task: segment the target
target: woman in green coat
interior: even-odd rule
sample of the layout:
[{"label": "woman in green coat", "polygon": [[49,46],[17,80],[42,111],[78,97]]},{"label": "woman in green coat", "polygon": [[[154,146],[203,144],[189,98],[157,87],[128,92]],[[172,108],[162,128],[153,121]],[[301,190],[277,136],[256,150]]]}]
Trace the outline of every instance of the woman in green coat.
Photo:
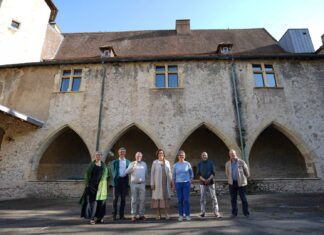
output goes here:
[{"label": "woman in green coat", "polygon": [[105,214],[106,208],[106,201],[108,193],[108,184],[110,175],[105,163],[101,159],[103,155],[99,152],[95,152],[95,160],[88,165],[85,175],[85,189],[83,194],[80,200],[82,207],[81,213],[81,217],[88,219],[90,219],[90,224],[103,223],[103,218]]}]

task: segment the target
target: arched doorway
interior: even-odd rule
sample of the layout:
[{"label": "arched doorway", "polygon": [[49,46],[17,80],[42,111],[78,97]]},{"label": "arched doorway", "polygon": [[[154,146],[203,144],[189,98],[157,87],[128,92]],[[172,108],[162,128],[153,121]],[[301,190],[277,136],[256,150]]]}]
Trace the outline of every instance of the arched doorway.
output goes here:
[{"label": "arched doorway", "polygon": [[38,168],[37,177],[38,180],[51,180],[74,179],[83,179],[85,170],[87,166],[91,160],[90,154],[85,144],[78,134],[70,128],[68,127],[62,129],[53,141],[49,145],[42,155]]},{"label": "arched doorway", "polygon": [[301,153],[288,137],[279,131],[274,125],[270,125],[260,134],[254,143],[251,149],[249,160],[251,171],[251,176],[258,178],[279,178],[302,177],[306,177],[308,176],[306,168],[305,160]]},{"label": "arched doorway", "polygon": [[134,125],[130,127],[119,137],[110,150],[110,153],[114,156],[107,156],[106,163],[107,163],[118,158],[118,149],[121,147],[125,147],[127,151],[126,157],[131,161],[135,161],[134,160],[135,153],[139,151],[143,153],[143,161],[145,161],[149,170],[150,170],[153,161],[156,159],[155,154],[158,147],[156,145],[149,136],[136,126]]},{"label": "arched doorway", "polygon": [[[228,148],[221,139],[210,130],[208,128],[206,125],[202,125],[197,129],[185,140],[180,149],[186,151],[186,160],[190,162],[193,168],[196,179],[196,174],[198,162],[202,159],[200,156],[203,151],[207,152],[210,160],[211,160],[215,163],[216,171],[216,179],[225,179],[225,164],[228,159]],[[178,159],[174,160],[177,161]]]}]

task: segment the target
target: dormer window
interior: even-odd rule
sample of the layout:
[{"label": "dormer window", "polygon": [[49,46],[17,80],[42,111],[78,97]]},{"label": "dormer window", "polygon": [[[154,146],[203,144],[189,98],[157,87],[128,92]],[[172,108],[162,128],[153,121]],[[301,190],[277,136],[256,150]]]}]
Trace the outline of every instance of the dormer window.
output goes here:
[{"label": "dormer window", "polygon": [[101,52],[101,56],[102,58],[106,58],[115,57],[116,55],[116,54],[112,46],[104,46],[99,48]]},{"label": "dormer window", "polygon": [[221,50],[221,54],[226,54],[230,52],[230,48],[228,47],[221,47],[220,52]]},{"label": "dormer window", "polygon": [[216,53],[225,54],[229,54],[232,50],[232,48],[233,44],[228,42],[229,43],[225,43],[223,42],[219,44],[218,45]]},{"label": "dormer window", "polygon": [[15,20],[12,20],[11,25],[10,23],[10,28],[13,29],[18,30],[20,27],[21,23]]}]

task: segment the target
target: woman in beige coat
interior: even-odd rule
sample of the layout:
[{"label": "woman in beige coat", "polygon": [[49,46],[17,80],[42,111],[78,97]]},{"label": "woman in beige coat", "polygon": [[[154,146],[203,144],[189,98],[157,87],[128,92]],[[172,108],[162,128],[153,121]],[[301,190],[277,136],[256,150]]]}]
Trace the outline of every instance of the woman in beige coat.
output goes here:
[{"label": "woman in beige coat", "polygon": [[172,174],[171,169],[169,161],[165,159],[165,155],[163,150],[159,149],[156,153],[157,160],[153,162],[151,170],[151,178],[152,200],[152,208],[156,209],[157,215],[156,219],[159,220],[161,219],[161,209],[165,209],[165,218],[168,219],[170,218],[168,212],[169,205],[169,201],[171,196],[171,186],[173,189]]}]

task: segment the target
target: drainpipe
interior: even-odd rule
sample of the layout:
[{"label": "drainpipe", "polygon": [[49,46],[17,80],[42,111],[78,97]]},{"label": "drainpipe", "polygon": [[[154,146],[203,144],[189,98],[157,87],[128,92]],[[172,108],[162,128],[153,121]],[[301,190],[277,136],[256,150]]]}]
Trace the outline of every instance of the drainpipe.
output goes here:
[{"label": "drainpipe", "polygon": [[103,74],[102,79],[101,90],[99,111],[98,124],[97,128],[96,143],[96,151],[99,151],[100,145],[100,136],[101,132],[102,114],[103,105],[104,95],[105,86],[106,74],[106,67],[103,60],[102,61]]},{"label": "drainpipe", "polygon": [[242,117],[240,107],[240,102],[239,100],[237,87],[236,80],[236,76],[234,59],[232,57],[231,70],[231,77],[233,93],[233,102],[234,100],[236,118],[240,143],[240,145],[242,156],[242,158],[245,162],[247,159],[246,160],[245,148],[245,143],[243,135],[242,122]]}]

